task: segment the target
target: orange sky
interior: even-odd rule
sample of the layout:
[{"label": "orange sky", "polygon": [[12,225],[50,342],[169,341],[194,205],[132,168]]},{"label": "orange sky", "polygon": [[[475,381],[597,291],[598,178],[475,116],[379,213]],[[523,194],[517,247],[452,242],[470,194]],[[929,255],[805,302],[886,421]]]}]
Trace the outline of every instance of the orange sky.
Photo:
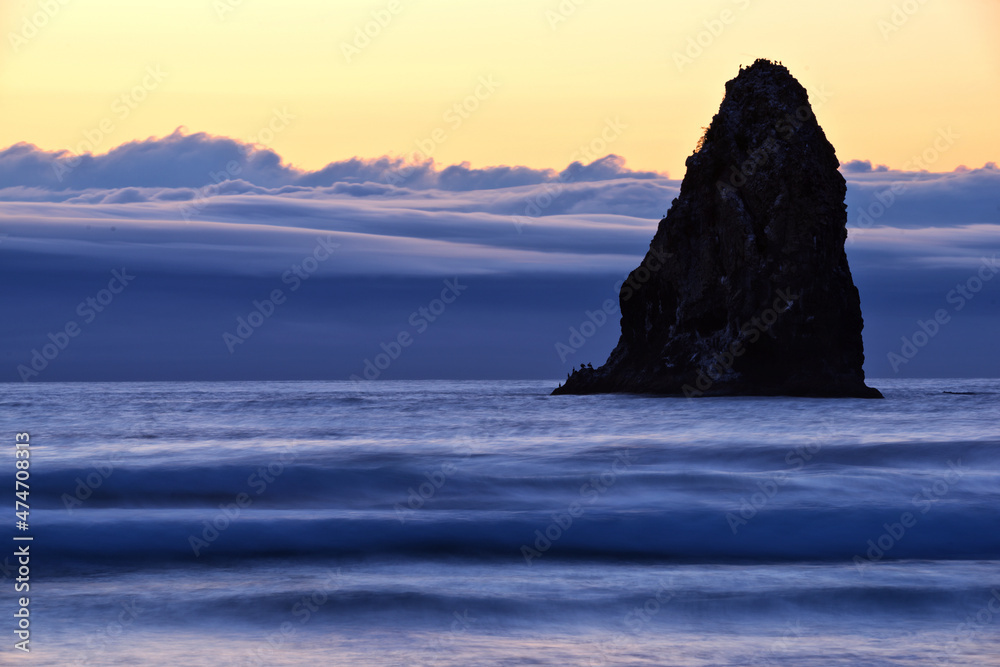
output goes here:
[{"label": "orange sky", "polygon": [[[439,162],[561,167],[586,155],[581,145],[624,155],[630,167],[682,175],[684,161],[721,102],[723,84],[757,56],[780,60],[812,91],[816,113],[842,160],[867,159],[899,169],[933,144],[939,130],[950,128],[960,138],[930,166],[934,172],[1000,160],[1000,3],[990,0],[842,0],[836,3],[777,0],[712,0],[708,2],[564,0],[508,0],[500,4],[460,0],[284,0],[31,0],[3,4],[0,27],[5,37],[0,69],[0,147],[25,140],[46,149],[105,151],[132,139],[170,134],[177,126],[264,143],[301,168],[314,169],[341,158],[413,153],[420,145]],[[367,25],[373,37],[355,40]],[[610,120],[620,131],[604,132]]]}]

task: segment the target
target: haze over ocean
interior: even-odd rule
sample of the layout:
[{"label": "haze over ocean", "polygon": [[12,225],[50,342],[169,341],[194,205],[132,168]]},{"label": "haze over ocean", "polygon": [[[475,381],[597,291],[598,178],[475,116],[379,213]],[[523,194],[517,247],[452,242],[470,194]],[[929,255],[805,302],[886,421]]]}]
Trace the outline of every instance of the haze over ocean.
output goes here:
[{"label": "haze over ocean", "polygon": [[[618,286],[641,259],[660,218],[678,193],[679,181],[660,174],[632,171],[614,155],[554,172],[524,168],[412,167],[390,159],[336,163],[317,173],[278,167],[279,156],[225,139],[180,133],[119,148],[111,154],[79,162],[59,186],[52,174],[67,158],[22,145],[0,154],[0,196],[4,211],[0,274],[15,289],[6,296],[11,312],[24,314],[0,321],[4,349],[0,377],[8,381],[125,380],[344,379],[358,375],[401,333],[414,337],[411,345],[387,367],[368,372],[371,379],[559,378],[575,365],[602,362],[619,336],[617,302],[601,317],[605,300],[618,301]],[[997,372],[993,335],[997,329],[997,251],[1000,247],[1000,171],[993,166],[944,174],[895,171],[855,162],[841,167],[848,182],[848,258],[863,300],[867,373],[886,377],[991,375]],[[436,315],[419,315],[447,288],[445,281],[459,281],[454,304],[434,304]],[[80,334],[54,352],[41,353],[72,321]],[[216,185],[208,175],[231,162],[239,177]],[[101,293],[113,279],[120,294]],[[131,277],[120,287],[113,270]],[[265,304],[280,289],[281,304]],[[262,318],[258,326],[247,328],[249,317]]]}]

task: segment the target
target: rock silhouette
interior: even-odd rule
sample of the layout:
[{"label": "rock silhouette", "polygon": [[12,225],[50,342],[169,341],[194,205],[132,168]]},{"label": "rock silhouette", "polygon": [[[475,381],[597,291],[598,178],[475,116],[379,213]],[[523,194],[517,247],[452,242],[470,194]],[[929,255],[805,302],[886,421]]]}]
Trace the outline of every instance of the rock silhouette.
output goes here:
[{"label": "rock silhouette", "polygon": [[759,59],[726,84],[725,98],[695,151],[686,161],[687,170],[678,196],[659,226],[644,260],[623,285],[620,294],[622,333],[618,344],[603,367],[577,369],[554,394],[582,394],[620,392],[687,395],[778,395],[879,398],[882,394],[864,383],[861,301],[846,258],[846,187],[835,152],[813,114],[806,91],[783,65]]}]

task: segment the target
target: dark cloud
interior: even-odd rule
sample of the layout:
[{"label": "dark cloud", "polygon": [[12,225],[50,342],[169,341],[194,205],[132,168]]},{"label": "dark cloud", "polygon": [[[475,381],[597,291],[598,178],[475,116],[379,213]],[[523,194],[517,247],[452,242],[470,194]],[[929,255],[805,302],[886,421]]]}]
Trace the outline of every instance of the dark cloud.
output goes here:
[{"label": "dark cloud", "polygon": [[559,180],[565,182],[601,181],[623,178],[650,179],[664,179],[666,175],[653,172],[638,172],[629,170],[625,165],[625,159],[612,153],[587,165],[575,161],[560,174]]},{"label": "dark cloud", "polygon": [[166,137],[129,142],[101,155],[86,154],[75,156],[65,151],[49,152],[28,144],[18,144],[0,152],[0,187],[27,186],[42,187],[54,190],[101,188],[106,189],[133,187],[198,187],[210,182],[239,177],[257,184],[272,187],[292,182],[298,176],[298,172],[282,164],[279,156],[271,151],[248,145],[232,139],[211,136],[204,133],[184,134],[179,130]]},{"label": "dark cloud", "polygon": [[965,169],[942,173],[888,171],[849,175],[848,186],[849,227],[856,228],[884,226],[906,228],[931,227],[955,227],[976,224],[1000,224],[1000,171],[994,164],[978,169]]},{"label": "dark cloud", "polygon": [[878,172],[883,172],[888,171],[888,167],[884,165],[879,165],[873,168],[873,166],[870,160],[853,160],[841,164],[841,170],[850,173],[869,173],[873,171]]},{"label": "dark cloud", "polygon": [[516,166],[498,166],[474,169],[467,163],[440,168],[431,160],[409,164],[401,157],[356,158],[332,163],[316,171],[301,171],[283,163],[279,155],[266,148],[204,133],[186,134],[179,129],[169,136],[125,143],[104,154],[75,156],[65,151],[45,151],[31,144],[21,143],[0,151],[0,188],[35,187],[53,190],[116,189],[132,187],[195,188],[228,180],[238,179],[262,188],[297,186],[305,188],[331,187],[337,184],[377,183],[414,189],[434,189],[461,191],[507,188],[551,182],[603,181],[624,178],[662,178],[659,173],[630,171],[621,156],[609,155],[588,165],[573,163],[562,172]]}]

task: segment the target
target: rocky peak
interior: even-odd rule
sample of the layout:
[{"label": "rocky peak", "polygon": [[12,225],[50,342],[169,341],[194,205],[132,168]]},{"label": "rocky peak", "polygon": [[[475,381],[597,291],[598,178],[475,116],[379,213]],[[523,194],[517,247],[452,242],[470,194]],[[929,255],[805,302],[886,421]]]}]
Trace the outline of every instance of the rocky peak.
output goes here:
[{"label": "rocky peak", "polygon": [[603,367],[576,371],[553,393],[570,394],[620,392],[701,395],[740,394],[880,397],[879,392],[864,385],[861,302],[846,259],[846,187],[835,152],[813,114],[806,91],[782,65],[759,59],[727,84],[722,105],[690,158],[679,195],[660,224],[642,264],[630,274],[620,293],[622,338]]}]

